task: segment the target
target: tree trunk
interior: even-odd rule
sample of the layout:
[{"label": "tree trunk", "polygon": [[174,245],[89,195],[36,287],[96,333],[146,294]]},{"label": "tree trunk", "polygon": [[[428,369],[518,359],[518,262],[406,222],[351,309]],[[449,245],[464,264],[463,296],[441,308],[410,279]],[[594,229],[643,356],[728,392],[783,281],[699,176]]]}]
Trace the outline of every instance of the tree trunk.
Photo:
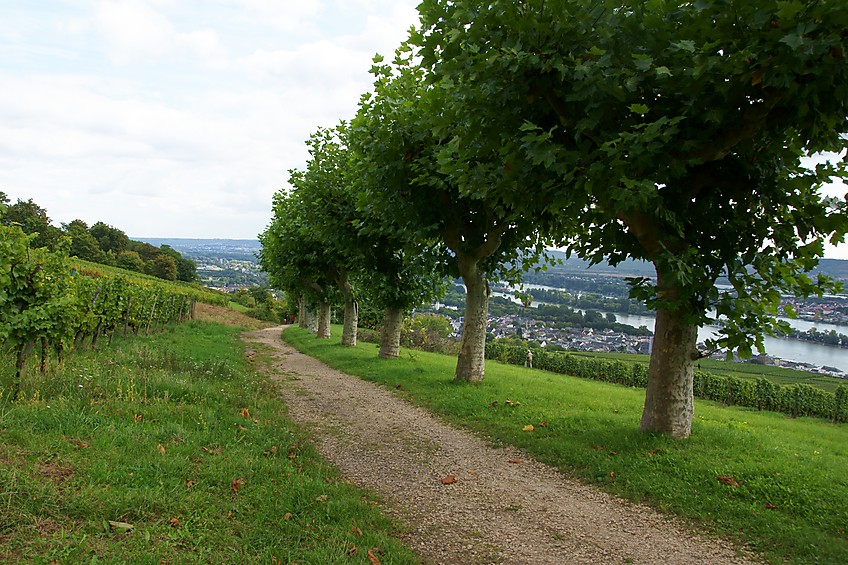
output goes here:
[{"label": "tree trunk", "polygon": [[42,336],[40,339],[41,344],[40,361],[40,372],[43,374],[47,372],[48,343],[46,337]]},{"label": "tree trunk", "polygon": [[693,392],[694,366],[697,353],[697,326],[685,321],[685,313],[680,311],[657,310],[654,341],[650,360],[645,404],[640,429],[644,431],[660,433],[676,438],[687,438],[690,434],[694,409]]},{"label": "tree trunk", "polygon": [[298,324],[300,328],[306,329],[308,326],[307,320],[308,316],[307,308],[306,307],[305,298],[301,295],[298,301]]},{"label": "tree trunk", "polygon": [[347,272],[342,272],[337,279],[337,283],[341,290],[344,298],[344,322],[341,343],[344,346],[355,347],[357,342],[358,318],[358,303],[356,300],[353,288],[348,279]]},{"label": "tree trunk", "polygon": [[330,322],[330,307],[328,303],[324,301],[319,302],[318,315],[318,324],[316,333],[318,339],[327,339],[331,337]]},{"label": "tree trunk", "polygon": [[317,307],[313,305],[307,305],[306,312],[306,319],[307,327],[308,331],[314,334],[318,334],[318,329],[319,317]]},{"label": "tree trunk", "polygon": [[399,354],[400,340],[403,317],[403,310],[399,308],[386,307],[381,335],[381,344],[379,354],[379,358],[397,358]]},{"label": "tree trunk", "polygon": [[464,323],[459,354],[454,377],[455,381],[472,382],[479,382],[483,380],[485,375],[485,343],[488,313],[488,302],[490,290],[484,274],[480,271],[476,260],[464,259],[460,257],[459,261],[461,274],[467,290]]}]

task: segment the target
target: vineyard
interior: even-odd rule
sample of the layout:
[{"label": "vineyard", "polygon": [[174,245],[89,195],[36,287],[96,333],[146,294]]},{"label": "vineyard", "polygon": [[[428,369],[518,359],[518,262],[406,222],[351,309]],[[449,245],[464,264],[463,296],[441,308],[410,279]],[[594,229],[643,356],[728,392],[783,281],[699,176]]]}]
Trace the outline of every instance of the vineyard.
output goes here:
[{"label": "vineyard", "polygon": [[[15,357],[15,372],[9,392],[13,400],[20,394],[22,375],[26,361],[34,348],[40,347],[40,370],[44,372],[51,354],[60,362],[67,353],[83,347],[95,348],[105,338],[110,344],[116,332],[139,335],[163,330],[168,324],[181,322],[192,317],[195,301],[224,304],[227,298],[195,285],[171,282],[69,257],[69,241],[63,241],[53,250],[30,247],[34,236],[25,234],[18,225],[0,226],[0,353]],[[0,397],[5,392],[0,384]]]}]

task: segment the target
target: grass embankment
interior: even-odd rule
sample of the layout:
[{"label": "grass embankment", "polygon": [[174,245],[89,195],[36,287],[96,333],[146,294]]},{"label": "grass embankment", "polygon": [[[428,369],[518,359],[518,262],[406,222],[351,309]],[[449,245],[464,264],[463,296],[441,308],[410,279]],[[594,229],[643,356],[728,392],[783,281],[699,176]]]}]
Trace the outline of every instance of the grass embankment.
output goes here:
[{"label": "grass embankment", "polygon": [[[338,369],[381,384],[453,422],[491,438],[492,442],[517,445],[538,459],[561,469],[567,474],[632,500],[646,502],[665,512],[683,516],[697,531],[726,536],[775,562],[814,563],[848,563],[848,472],[848,427],[814,419],[790,419],[782,415],[697,401],[692,437],[684,442],[638,432],[645,391],[489,362],[485,382],[471,386],[452,382],[456,358],[405,349],[398,360],[377,359],[377,345],[362,343],[354,349],[341,347],[338,339],[318,340],[300,328],[291,328],[283,335],[291,344]],[[534,431],[522,431],[531,424]]]},{"label": "grass embankment", "polygon": [[[7,395],[0,397],[0,563],[283,563],[369,563],[367,552],[379,547],[381,563],[416,563],[418,557],[392,537],[393,527],[371,504],[368,496],[341,481],[336,471],[318,457],[303,432],[290,423],[271,383],[257,374],[246,359],[238,328],[193,321],[160,335],[130,340],[117,340],[109,350],[76,353],[52,374],[27,373],[21,401],[11,403]],[[0,355],[0,392],[8,390],[10,369],[8,356]],[[200,316],[210,317],[208,307],[198,308]],[[261,363],[261,350],[254,357]]]}]

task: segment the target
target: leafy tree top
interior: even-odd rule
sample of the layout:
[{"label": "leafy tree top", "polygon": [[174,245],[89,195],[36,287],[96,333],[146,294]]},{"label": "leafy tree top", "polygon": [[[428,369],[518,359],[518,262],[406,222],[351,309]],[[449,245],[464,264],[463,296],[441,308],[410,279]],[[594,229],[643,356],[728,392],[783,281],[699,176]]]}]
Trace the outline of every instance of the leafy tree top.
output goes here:
[{"label": "leafy tree top", "polygon": [[[658,283],[635,279],[635,294],[655,307],[685,312],[693,322],[703,322],[712,306],[728,320],[726,345],[748,348],[748,336],[770,330],[781,290],[805,295],[834,288],[830,283],[804,275],[822,254],[824,240],[841,241],[847,229],[845,203],[821,197],[821,184],[848,176],[841,158],[811,168],[807,158],[815,152],[842,152],[848,125],[848,66],[845,61],[848,14],[841,2],[819,1],[585,2],[574,0],[513,2],[502,0],[492,2],[427,0],[421,4],[423,29],[412,36],[433,84],[449,84],[457,93],[454,107],[469,112],[477,123],[501,122],[506,133],[494,138],[484,129],[467,128],[455,142],[469,160],[479,153],[480,137],[498,142],[502,154],[522,157],[527,179],[550,178],[540,197],[551,206],[581,217],[564,235],[565,242],[582,257],[616,263],[628,257],[650,260],[658,267]],[[713,284],[720,274],[729,277],[734,290],[720,293]]]}]

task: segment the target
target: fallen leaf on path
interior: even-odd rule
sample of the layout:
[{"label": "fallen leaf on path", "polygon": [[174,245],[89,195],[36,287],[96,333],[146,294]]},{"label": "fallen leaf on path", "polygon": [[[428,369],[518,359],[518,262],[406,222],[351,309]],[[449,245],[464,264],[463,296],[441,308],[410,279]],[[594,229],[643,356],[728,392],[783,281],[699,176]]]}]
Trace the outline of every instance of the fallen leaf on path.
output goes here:
[{"label": "fallen leaf on path", "polygon": [[441,479],[441,483],[445,485],[448,485],[453,484],[457,482],[457,479],[455,475],[450,475],[446,477]]},{"label": "fallen leaf on path", "polygon": [[522,463],[522,460],[520,459],[511,459],[507,462],[510,463],[514,464],[518,464]]},{"label": "fallen leaf on path", "polygon": [[734,480],[734,475],[728,476],[716,476],[716,480],[724,484],[735,487],[739,486],[738,482]]},{"label": "fallen leaf on path", "polygon": [[527,425],[522,428],[522,431],[526,431],[531,432],[535,430],[535,427],[531,424],[529,425]]}]

